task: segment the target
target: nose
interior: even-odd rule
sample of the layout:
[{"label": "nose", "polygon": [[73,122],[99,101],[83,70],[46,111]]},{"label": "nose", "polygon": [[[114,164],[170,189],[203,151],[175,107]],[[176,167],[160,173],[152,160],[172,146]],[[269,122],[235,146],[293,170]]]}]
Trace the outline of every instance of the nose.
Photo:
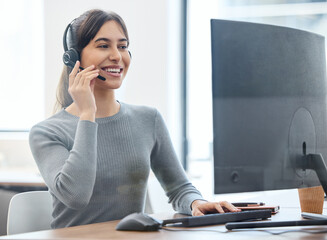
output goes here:
[{"label": "nose", "polygon": [[109,59],[114,62],[118,62],[120,61],[122,56],[121,55],[121,54],[118,49],[119,48],[112,48],[109,54]]}]

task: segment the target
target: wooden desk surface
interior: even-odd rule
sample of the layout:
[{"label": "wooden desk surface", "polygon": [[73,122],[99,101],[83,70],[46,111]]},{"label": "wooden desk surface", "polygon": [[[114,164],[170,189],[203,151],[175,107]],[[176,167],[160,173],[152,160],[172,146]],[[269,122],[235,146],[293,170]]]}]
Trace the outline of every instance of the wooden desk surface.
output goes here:
[{"label": "wooden desk surface", "polygon": [[[326,234],[313,234],[297,232],[288,233],[281,235],[275,235],[262,231],[252,231],[246,230],[231,232],[227,232],[224,225],[220,225],[192,228],[187,228],[186,231],[172,231],[162,230],[155,232],[120,231],[116,231],[115,228],[119,221],[109,221],[111,222],[100,223],[74,227],[52,230],[5,236],[0,237],[0,239],[70,239],[74,238],[83,239],[126,239],[130,240],[149,239],[155,239],[184,240],[182,239],[192,240],[207,239],[205,240],[222,239],[266,239],[264,240],[273,239],[326,239]],[[288,208],[286,209],[281,209],[280,213],[273,216],[271,220],[292,220],[301,219],[299,208]],[[166,219],[178,216],[178,214],[169,213],[153,214],[153,216],[159,219]],[[291,229],[293,230],[301,228],[295,227],[288,228],[285,227],[281,228],[270,229],[270,231],[279,232]],[[322,229],[322,227],[308,227],[305,229]],[[203,231],[194,231],[196,230],[205,230]],[[325,229],[327,231],[327,225]]]}]

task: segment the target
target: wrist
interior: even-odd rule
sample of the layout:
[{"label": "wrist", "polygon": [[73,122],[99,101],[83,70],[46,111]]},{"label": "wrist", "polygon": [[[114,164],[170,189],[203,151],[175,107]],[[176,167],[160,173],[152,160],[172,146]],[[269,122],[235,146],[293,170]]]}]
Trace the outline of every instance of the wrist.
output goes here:
[{"label": "wrist", "polygon": [[80,114],[80,120],[86,120],[90,121],[95,122],[95,113],[93,112],[84,112]]}]

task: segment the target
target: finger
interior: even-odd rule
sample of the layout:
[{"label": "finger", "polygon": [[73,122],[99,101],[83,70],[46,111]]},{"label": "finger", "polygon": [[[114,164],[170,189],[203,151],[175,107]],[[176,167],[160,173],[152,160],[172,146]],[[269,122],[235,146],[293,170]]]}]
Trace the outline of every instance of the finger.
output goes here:
[{"label": "finger", "polygon": [[218,213],[225,213],[225,212],[222,207],[219,203],[216,203],[215,205],[215,209],[216,209]]},{"label": "finger", "polygon": [[73,83],[75,78],[78,73],[80,65],[80,62],[78,61],[76,61],[75,65],[70,74],[69,75],[69,85],[71,86]]},{"label": "finger", "polygon": [[95,79],[95,78],[91,80],[90,85],[90,86],[92,93],[94,93]]},{"label": "finger", "polygon": [[192,215],[195,216],[201,216],[205,214],[203,213],[197,208],[196,208],[192,211]]},{"label": "finger", "polygon": [[90,72],[85,73],[82,84],[84,86],[88,86],[90,85],[90,81],[96,78],[99,74],[99,70],[97,69],[95,70],[94,70]]},{"label": "finger", "polygon": [[72,75],[75,76],[77,76],[75,75],[79,72],[80,62],[81,61],[76,61],[75,65],[71,72]]},{"label": "finger", "polygon": [[95,67],[96,66],[92,65],[86,68],[85,69],[80,66],[79,67],[78,71],[77,72],[76,77],[79,76],[80,76],[81,79],[82,77],[82,76],[88,72],[92,71]]},{"label": "finger", "polygon": [[236,212],[241,211],[241,210],[237,208],[233,205],[230,203],[226,201],[222,201],[224,202],[220,202],[220,205],[226,209],[227,210],[232,212]]},{"label": "finger", "polygon": [[91,65],[87,67],[81,70],[83,71],[80,71],[85,73],[91,71],[95,69],[95,66],[93,65]]},{"label": "finger", "polygon": [[88,67],[79,72],[78,74],[79,76],[80,74],[81,80],[80,84],[83,85],[84,85],[84,81],[87,79],[85,77],[95,72],[99,72],[99,70],[94,67],[96,66],[92,65]]},{"label": "finger", "polygon": [[218,203],[210,202],[199,206],[199,208],[202,212],[206,214],[207,213],[212,213],[216,212],[216,204]]},{"label": "finger", "polygon": [[92,70],[91,69],[95,67],[93,65],[89,67],[85,69],[84,69],[77,74],[76,76],[76,80],[80,80],[77,83],[78,85],[83,86],[86,79],[89,75],[95,73],[99,71],[98,69]]},{"label": "finger", "polygon": [[94,70],[87,72],[86,72],[82,75],[85,75],[87,77],[90,75],[92,75],[96,73],[99,73],[100,70],[98,69],[94,69]]}]

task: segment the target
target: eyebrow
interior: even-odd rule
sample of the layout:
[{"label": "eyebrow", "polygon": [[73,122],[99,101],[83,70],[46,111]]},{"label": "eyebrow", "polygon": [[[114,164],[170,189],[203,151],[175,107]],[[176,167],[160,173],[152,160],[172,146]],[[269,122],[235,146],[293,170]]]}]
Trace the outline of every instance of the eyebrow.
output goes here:
[{"label": "eyebrow", "polygon": [[[112,42],[112,40],[107,38],[98,38],[98,39],[94,41],[96,42],[103,41],[108,42]],[[126,38],[122,38],[117,41],[122,42],[127,42],[128,44],[128,40]]]}]

